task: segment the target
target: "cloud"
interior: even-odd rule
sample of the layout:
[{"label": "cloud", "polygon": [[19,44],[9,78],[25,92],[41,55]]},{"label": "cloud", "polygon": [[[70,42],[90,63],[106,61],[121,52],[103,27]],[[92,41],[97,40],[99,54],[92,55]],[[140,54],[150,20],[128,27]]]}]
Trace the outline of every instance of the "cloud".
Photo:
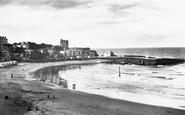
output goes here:
[{"label": "cloud", "polygon": [[69,8],[77,7],[78,6],[86,5],[90,2],[85,1],[81,1],[67,0],[55,0],[55,1],[51,3],[51,6],[58,9]]},{"label": "cloud", "polygon": [[73,8],[79,6],[86,5],[90,2],[86,1],[68,0],[0,0],[0,5],[19,5],[34,6],[48,6],[58,9]]},{"label": "cloud", "polygon": [[[109,0],[0,0],[0,18],[0,28],[1,34],[6,35],[10,42],[21,41],[35,41],[39,43],[46,42],[44,43],[59,44],[59,39],[62,38],[70,40],[70,46],[78,46],[101,47],[137,47],[162,46],[166,45],[173,46],[184,46],[185,28],[185,22],[184,24],[185,17],[184,12],[183,0],[179,0],[178,2],[174,0],[162,0],[158,1],[154,0],[115,0],[117,1]],[[172,36],[171,33],[177,33]],[[1,5],[5,5],[3,8]]]},{"label": "cloud", "polygon": [[31,6],[36,5],[40,5],[44,4],[48,2],[48,0],[42,0],[38,1],[34,0],[0,0],[0,5],[27,5]]},{"label": "cloud", "polygon": [[97,24],[101,24],[110,25],[119,24],[119,22],[113,21],[103,21],[105,22],[101,22]]},{"label": "cloud", "polygon": [[134,4],[120,5],[116,4],[112,4],[109,9],[110,11],[115,13],[119,12],[123,10],[128,10],[126,9],[134,8],[140,5],[138,4],[140,3],[132,3]]},{"label": "cloud", "polygon": [[0,0],[0,5],[6,5],[12,2],[12,0]]}]

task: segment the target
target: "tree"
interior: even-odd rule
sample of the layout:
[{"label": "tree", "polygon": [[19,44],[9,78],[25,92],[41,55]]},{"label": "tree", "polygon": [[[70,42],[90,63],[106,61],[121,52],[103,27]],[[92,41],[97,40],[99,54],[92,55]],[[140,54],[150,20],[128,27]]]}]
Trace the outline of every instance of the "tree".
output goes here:
[{"label": "tree", "polygon": [[60,46],[54,46],[54,50],[57,52],[64,50],[64,48]]}]

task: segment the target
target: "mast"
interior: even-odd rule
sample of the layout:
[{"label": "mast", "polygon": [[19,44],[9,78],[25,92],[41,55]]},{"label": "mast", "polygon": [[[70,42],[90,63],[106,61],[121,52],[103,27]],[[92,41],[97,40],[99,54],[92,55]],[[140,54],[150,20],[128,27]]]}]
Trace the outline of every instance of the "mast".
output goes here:
[{"label": "mast", "polygon": [[120,67],[119,65],[119,78],[121,76]]}]

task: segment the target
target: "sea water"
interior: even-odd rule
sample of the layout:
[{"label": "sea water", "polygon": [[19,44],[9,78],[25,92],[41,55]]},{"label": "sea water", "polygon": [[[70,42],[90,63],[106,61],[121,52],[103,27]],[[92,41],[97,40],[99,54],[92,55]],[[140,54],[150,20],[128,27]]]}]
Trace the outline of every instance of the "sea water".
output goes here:
[{"label": "sea water", "polygon": [[[141,103],[160,106],[171,107],[181,109],[185,109],[185,74],[184,67],[185,69],[185,64],[182,64],[170,66],[150,66],[128,65],[117,65],[99,64],[94,65],[86,65],[65,71],[59,71],[60,76],[68,81],[69,89],[73,89],[71,85],[76,84],[76,90],[105,96],[113,98]],[[119,78],[119,66],[121,71],[121,75]]]},{"label": "sea water", "polygon": [[180,48],[176,47],[175,48],[171,47],[165,47],[163,48],[109,48],[99,49],[95,49],[99,55],[99,56],[104,55],[102,54],[106,51],[111,51],[116,55],[122,56],[125,55],[143,55],[148,57],[151,56],[162,58],[161,57],[177,58],[185,58],[185,48],[181,48],[180,46]]},{"label": "sea water", "polygon": [[[76,90],[82,91],[86,92],[105,96],[113,98],[131,101],[141,103],[160,106],[171,107],[181,109],[185,109],[185,63],[182,64],[166,66],[152,66],[130,65],[114,65],[102,64],[83,66],[79,68],[67,70],[68,71],[60,71],[59,73],[64,79],[68,80],[69,88],[72,89],[72,85],[76,83]],[[102,55],[106,51],[113,51],[115,55],[139,55],[160,57],[183,58],[185,58],[185,48],[121,48],[117,49],[96,49],[99,55]],[[119,66],[121,71],[121,75],[119,78]]]},{"label": "sea water", "polygon": [[[73,90],[73,84],[76,84],[76,91],[82,91],[88,93],[101,95],[112,98],[124,100],[141,103],[160,106],[176,108],[185,110],[185,63],[181,64],[166,66],[152,66],[130,65],[122,65],[110,64],[112,65],[107,64],[99,63],[101,64],[81,65],[65,65],[59,66],[49,67],[39,70],[35,72],[34,76],[42,81],[51,83],[58,84],[62,78],[67,80],[68,86],[69,89]],[[151,56],[162,57],[169,56],[167,57],[184,58],[185,56],[185,48],[153,48],[155,49],[149,48],[144,49],[140,48],[132,48],[130,49],[101,49],[101,52],[106,51],[112,50],[115,54],[120,55],[130,54],[139,55]],[[119,66],[121,75],[119,78]],[[97,51],[100,53],[100,50]],[[166,53],[165,55],[164,50]]]}]

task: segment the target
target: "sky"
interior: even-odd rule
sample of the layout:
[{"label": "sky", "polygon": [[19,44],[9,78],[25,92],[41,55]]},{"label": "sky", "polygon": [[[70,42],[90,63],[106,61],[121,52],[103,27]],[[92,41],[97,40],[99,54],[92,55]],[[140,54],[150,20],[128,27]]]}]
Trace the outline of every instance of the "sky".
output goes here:
[{"label": "sky", "polygon": [[116,48],[139,47],[185,47],[185,1],[183,0],[0,0],[0,36],[6,36],[9,43],[28,41],[39,43],[44,43],[48,44],[59,45],[61,39],[69,40],[69,47],[80,47],[103,48]]}]

